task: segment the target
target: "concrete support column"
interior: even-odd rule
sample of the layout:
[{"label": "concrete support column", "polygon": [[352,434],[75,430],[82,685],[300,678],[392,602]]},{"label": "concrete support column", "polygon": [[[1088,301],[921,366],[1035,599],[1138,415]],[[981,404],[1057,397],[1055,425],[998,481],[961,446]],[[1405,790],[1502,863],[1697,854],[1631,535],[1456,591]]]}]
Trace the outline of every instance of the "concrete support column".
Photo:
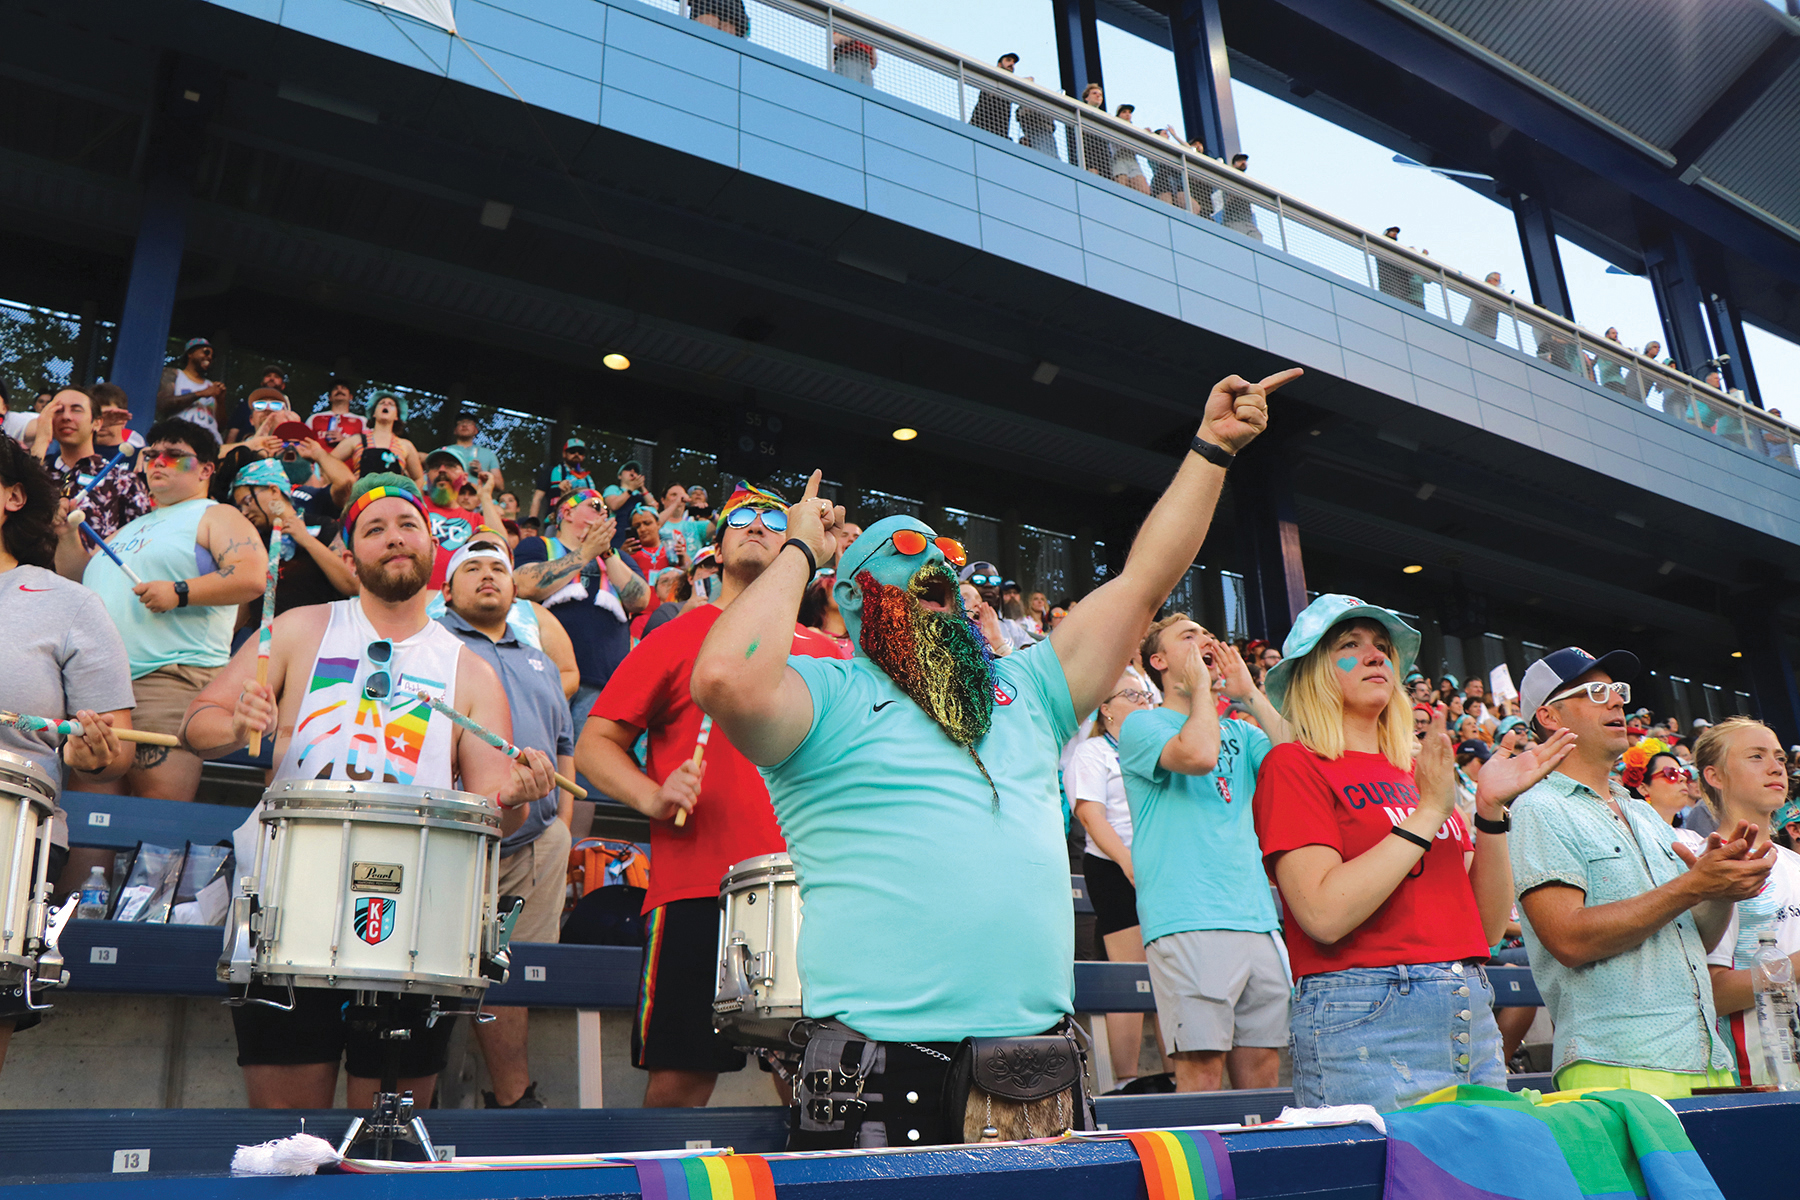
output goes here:
[{"label": "concrete support column", "polygon": [[1244,569],[1248,634],[1279,646],[1308,602],[1298,529],[1293,509],[1292,489],[1283,467],[1275,461],[1238,462],[1229,478],[1239,531]]},{"label": "concrete support column", "polygon": [[1727,388],[1741,388],[1749,402],[1760,408],[1764,407],[1749,353],[1740,312],[1730,296],[1709,291],[1704,308],[1714,344],[1720,354],[1728,356],[1730,360],[1720,366]]},{"label": "concrete support column", "polygon": [[209,115],[222,97],[223,77],[217,65],[170,52],[161,60],[149,117],[149,134],[142,162],[142,195],[138,229],[117,336],[110,379],[127,390],[132,412],[132,426],[142,432],[154,421],[156,395],[168,357],[168,341],[185,241],[188,198],[205,143]]},{"label": "concrete support column", "polygon": [[111,379],[126,390],[132,411],[131,427],[143,432],[155,421],[156,396],[169,355],[168,342],[185,239],[188,190],[184,180],[160,172],[147,181],[123,307],[119,321]]},{"label": "concrete support column", "polygon": [[1574,318],[1556,240],[1553,214],[1546,196],[1538,191],[1515,194],[1512,202],[1522,250],[1535,303],[1568,319]]},{"label": "concrete support column", "polygon": [[1646,246],[1645,261],[1662,324],[1668,354],[1682,370],[1697,374],[1711,355],[1707,332],[1701,318],[1702,294],[1688,249],[1679,236],[1668,235]]},{"label": "concrete support column", "polygon": [[1103,83],[1094,0],[1052,0],[1063,91],[1078,101],[1089,82]]},{"label": "concrete support column", "polygon": [[1169,16],[1179,95],[1183,111],[1184,131],[1188,139],[1201,138],[1209,155],[1227,163],[1240,149],[1232,95],[1227,49],[1222,30],[1218,0],[1177,0]]},{"label": "concrete support column", "polygon": [[[1790,652],[1778,615],[1782,592],[1778,586],[1761,587],[1731,599],[1727,611],[1737,636],[1761,720],[1774,730],[1784,747],[1800,743],[1800,688],[1796,682],[1796,660]],[[1699,695],[1690,695],[1690,703],[1698,707]]]}]

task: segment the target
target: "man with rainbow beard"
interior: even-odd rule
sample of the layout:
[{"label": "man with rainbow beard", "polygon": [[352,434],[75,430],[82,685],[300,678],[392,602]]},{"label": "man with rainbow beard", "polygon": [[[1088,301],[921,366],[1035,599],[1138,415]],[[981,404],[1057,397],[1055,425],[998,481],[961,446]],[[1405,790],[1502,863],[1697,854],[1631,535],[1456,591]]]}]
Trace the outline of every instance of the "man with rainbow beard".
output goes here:
[{"label": "man with rainbow beard", "polygon": [[[384,785],[461,790],[488,797],[498,806],[502,837],[522,827],[526,807],[554,790],[553,765],[542,750],[526,747],[515,761],[431,709],[418,696],[427,690],[505,739],[512,736],[511,711],[498,673],[448,629],[425,614],[435,557],[450,557],[433,542],[424,501],[409,477],[379,473],[360,478],[345,509],[342,538],[362,590],[355,598],[292,609],[274,619],[266,684],[257,682],[258,639],[250,639],[190,704],[180,734],[184,746],[203,759],[217,758],[245,745],[253,731],[272,737],[275,766],[269,780],[337,780],[378,790]],[[378,1081],[391,1072],[421,1108],[428,1107],[447,1054],[453,1020],[429,1021],[423,996],[391,997],[379,1005],[355,1005],[353,991],[297,987],[290,1010],[287,990],[257,985],[248,990],[253,1001],[232,1009],[248,1102],[255,1108],[328,1108],[333,1104],[341,1059],[347,1070],[347,1106],[369,1108]],[[261,830],[260,803],[234,835],[240,871],[251,871]],[[396,907],[425,901],[422,889],[414,887],[389,897]],[[329,920],[319,913],[290,912],[286,921]]]},{"label": "man with rainbow beard", "polygon": [[804,1017],[790,1037],[805,1044],[788,1146],[795,1149],[934,1144],[1040,1136],[1091,1125],[1073,1026],[1073,942],[1057,764],[1061,747],[1122,674],[1134,644],[1200,549],[1233,455],[1267,426],[1267,394],[1302,373],[1291,368],[1254,384],[1231,375],[1211,389],[1197,436],[1169,486],[1143,523],[1121,573],[1081,601],[1043,646],[996,659],[963,609],[953,568],[966,558],[961,547],[910,516],[889,517],[870,526],[838,563],[833,593],[857,652],[851,660],[789,657],[796,608],[818,565],[836,556],[843,510],[818,499],[819,473],[812,474],[774,561],[716,621],[694,664],[691,692],[735,747],[761,768],[797,871],[805,915],[799,952]]}]

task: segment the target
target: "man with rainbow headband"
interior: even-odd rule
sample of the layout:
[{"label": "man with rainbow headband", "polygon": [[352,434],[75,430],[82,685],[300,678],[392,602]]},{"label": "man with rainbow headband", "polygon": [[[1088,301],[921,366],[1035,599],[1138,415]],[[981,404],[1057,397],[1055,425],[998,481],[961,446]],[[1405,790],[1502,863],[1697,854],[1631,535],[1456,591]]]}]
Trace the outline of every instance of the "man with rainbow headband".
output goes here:
[{"label": "man with rainbow headband", "polygon": [[[541,751],[527,748],[513,761],[418,700],[420,691],[435,694],[493,732],[511,739],[511,717],[504,690],[495,670],[425,613],[436,548],[422,499],[410,478],[378,473],[359,480],[345,509],[343,537],[362,591],[356,598],[293,609],[275,618],[266,684],[256,683],[257,643],[248,642],[190,705],[181,733],[184,745],[203,758],[217,758],[245,745],[254,730],[273,736],[276,767],[269,781],[322,779],[462,790],[494,798],[501,810],[503,835],[520,827],[525,806],[553,788],[553,765]],[[427,1025],[423,1001],[375,1019],[346,1005],[343,991],[301,988],[292,1012],[253,1003],[232,1009],[248,1100],[251,1107],[327,1108],[334,1100],[340,1058],[348,1068],[347,1104],[366,1109],[372,1102],[385,1044],[403,1046],[399,1085],[426,1108],[446,1059],[451,1021]],[[254,863],[261,805],[236,834],[239,864]],[[381,1039],[379,1025],[398,1021],[411,1032],[406,1040]],[[252,995],[285,1002],[287,993],[253,988]]]},{"label": "man with rainbow headband", "polygon": [[1089,595],[1034,651],[995,659],[962,606],[953,567],[965,557],[961,547],[910,516],[889,517],[870,526],[838,564],[834,594],[857,653],[850,660],[790,658],[795,611],[818,565],[835,557],[844,511],[818,499],[819,473],[787,515],[786,537],[775,560],[716,622],[693,665],[692,694],[734,745],[763,772],[798,875],[805,912],[799,956],[805,1018],[793,1033],[806,1042],[789,1144],[793,1148],[939,1144],[1047,1134],[1090,1124],[1072,1035],[1073,949],[1057,765],[1060,748],[1118,679],[1138,638],[1199,551],[1233,455],[1267,426],[1267,394],[1302,373],[1291,368],[1254,384],[1232,375],[1212,388],[1192,449],[1140,529],[1122,573]]}]

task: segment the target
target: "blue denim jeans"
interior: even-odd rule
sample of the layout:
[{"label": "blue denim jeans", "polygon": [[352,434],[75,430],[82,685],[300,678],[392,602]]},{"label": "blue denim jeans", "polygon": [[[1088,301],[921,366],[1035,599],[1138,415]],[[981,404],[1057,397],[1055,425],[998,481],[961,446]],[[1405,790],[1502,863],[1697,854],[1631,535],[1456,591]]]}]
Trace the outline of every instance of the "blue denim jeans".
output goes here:
[{"label": "blue denim jeans", "polygon": [[1507,1075],[1501,1057],[1501,1038],[1492,1013],[1494,993],[1481,966],[1445,962],[1377,968],[1359,968],[1301,977],[1291,1003],[1291,1046],[1296,1104],[1304,1107],[1366,1103],[1383,1112],[1393,1111],[1445,1086],[1471,1083],[1505,1089]]}]

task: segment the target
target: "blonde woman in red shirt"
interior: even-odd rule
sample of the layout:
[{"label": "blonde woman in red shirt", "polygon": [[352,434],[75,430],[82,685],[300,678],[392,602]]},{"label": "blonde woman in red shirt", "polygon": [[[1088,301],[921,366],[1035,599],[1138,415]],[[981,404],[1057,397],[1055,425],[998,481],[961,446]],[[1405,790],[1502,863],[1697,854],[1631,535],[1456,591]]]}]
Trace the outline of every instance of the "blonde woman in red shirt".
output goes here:
[{"label": "blonde woman in red shirt", "polygon": [[1400,684],[1418,651],[1420,636],[1394,613],[1347,596],[1327,594],[1301,613],[1264,688],[1297,737],[1271,750],[1260,770],[1253,806],[1265,864],[1283,899],[1285,940],[1297,983],[1290,1010],[1296,1103],[1307,1106],[1365,1103],[1387,1112],[1455,1083],[1505,1087],[1505,1069],[1484,964],[1511,914],[1512,886],[1506,839],[1508,802],[1553,770],[1574,744],[1564,732],[1527,752],[1491,763],[1478,782],[1474,837],[1457,812],[1452,752],[1442,711],[1433,715],[1415,759],[1412,705]]}]

